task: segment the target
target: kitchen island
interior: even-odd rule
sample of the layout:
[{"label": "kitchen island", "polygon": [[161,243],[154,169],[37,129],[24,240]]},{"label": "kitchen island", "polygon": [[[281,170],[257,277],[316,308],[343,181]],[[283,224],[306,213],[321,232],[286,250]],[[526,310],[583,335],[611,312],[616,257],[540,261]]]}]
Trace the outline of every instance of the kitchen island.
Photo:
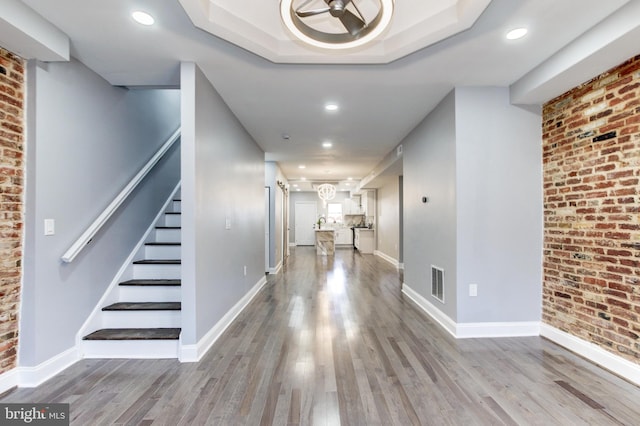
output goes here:
[{"label": "kitchen island", "polygon": [[335,255],[335,233],[334,229],[327,228],[329,229],[315,229],[315,237],[316,255]]}]

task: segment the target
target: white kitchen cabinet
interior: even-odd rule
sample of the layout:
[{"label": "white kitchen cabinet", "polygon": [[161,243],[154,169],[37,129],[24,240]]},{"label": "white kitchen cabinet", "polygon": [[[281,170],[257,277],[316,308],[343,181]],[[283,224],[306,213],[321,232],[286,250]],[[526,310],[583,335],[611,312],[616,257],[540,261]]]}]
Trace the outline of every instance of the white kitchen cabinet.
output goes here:
[{"label": "white kitchen cabinet", "polygon": [[335,244],[338,245],[351,245],[352,243],[352,238],[351,229],[347,228],[339,228],[341,229],[336,229],[335,234]]},{"label": "white kitchen cabinet", "polygon": [[375,247],[375,235],[373,229],[361,228],[360,229],[356,228],[355,231],[355,238],[354,245],[361,253],[366,254],[373,254]]},{"label": "white kitchen cabinet", "polygon": [[364,191],[361,196],[361,200],[360,201],[362,213],[366,216],[375,216],[375,191]]},{"label": "white kitchen cabinet", "polygon": [[343,215],[353,215],[360,214],[362,213],[360,207],[360,199],[359,197],[357,198],[348,198],[344,199],[343,204]]}]

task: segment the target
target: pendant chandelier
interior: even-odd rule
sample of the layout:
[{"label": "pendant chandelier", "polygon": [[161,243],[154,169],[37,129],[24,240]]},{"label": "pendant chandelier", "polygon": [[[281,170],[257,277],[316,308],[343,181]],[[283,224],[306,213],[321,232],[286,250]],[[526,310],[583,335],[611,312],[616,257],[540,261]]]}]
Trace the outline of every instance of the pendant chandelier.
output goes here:
[{"label": "pendant chandelier", "polygon": [[336,188],[334,185],[325,183],[326,184],[323,184],[319,185],[317,190],[319,198],[323,201],[324,205],[326,205],[327,201],[334,199],[336,194]]}]

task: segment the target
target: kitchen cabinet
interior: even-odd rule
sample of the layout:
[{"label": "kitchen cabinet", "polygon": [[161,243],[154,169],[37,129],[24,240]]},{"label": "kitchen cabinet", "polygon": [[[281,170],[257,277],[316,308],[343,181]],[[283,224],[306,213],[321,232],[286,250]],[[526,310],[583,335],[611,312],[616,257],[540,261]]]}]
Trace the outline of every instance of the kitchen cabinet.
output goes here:
[{"label": "kitchen cabinet", "polygon": [[352,233],[351,229],[347,228],[341,228],[335,230],[335,244],[338,245],[351,245],[352,243]]},{"label": "kitchen cabinet", "polygon": [[373,229],[363,228],[355,228],[355,238],[354,245],[361,253],[366,254],[373,254],[375,247],[375,235]]},{"label": "kitchen cabinet", "polygon": [[364,191],[361,196],[360,202],[362,211],[363,214],[368,217],[375,216],[375,191]]},{"label": "kitchen cabinet", "polygon": [[360,206],[360,197],[356,198],[348,198],[344,199],[343,204],[343,215],[356,215],[362,213]]}]

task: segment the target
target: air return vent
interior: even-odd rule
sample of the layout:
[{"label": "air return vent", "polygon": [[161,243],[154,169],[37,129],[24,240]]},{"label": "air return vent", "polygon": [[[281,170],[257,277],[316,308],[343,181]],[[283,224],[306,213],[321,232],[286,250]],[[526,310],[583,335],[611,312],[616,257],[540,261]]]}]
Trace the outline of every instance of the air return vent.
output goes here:
[{"label": "air return vent", "polygon": [[444,303],[444,269],[431,265],[431,293],[433,297]]}]

